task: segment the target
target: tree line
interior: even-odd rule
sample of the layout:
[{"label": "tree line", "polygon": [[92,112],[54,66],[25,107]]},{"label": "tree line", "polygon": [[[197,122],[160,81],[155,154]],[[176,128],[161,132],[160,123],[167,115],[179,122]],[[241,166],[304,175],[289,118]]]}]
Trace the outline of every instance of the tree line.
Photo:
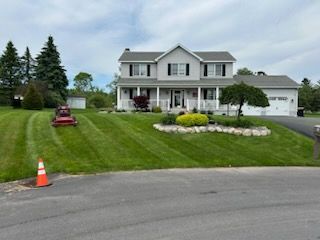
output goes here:
[{"label": "tree line", "polygon": [[68,93],[67,87],[68,85],[68,80],[64,68],[61,64],[60,55],[55,44],[52,36],[49,36],[47,41],[36,58],[33,58],[28,47],[27,46],[24,55],[20,57],[12,41],[9,41],[3,53],[0,58],[0,105],[14,105],[14,94],[23,95],[27,92],[28,86],[32,84],[40,94],[46,107],[53,107],[59,103],[65,101]]}]

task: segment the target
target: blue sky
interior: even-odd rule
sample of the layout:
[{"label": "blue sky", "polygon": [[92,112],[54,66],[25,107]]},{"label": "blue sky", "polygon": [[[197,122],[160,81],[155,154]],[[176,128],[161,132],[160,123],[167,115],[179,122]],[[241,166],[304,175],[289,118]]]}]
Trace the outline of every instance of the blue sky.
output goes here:
[{"label": "blue sky", "polygon": [[0,50],[3,51],[7,42],[12,39],[21,56],[28,45],[34,57],[39,52],[50,33],[54,38],[70,81],[80,70],[92,73],[96,86],[103,87],[112,80],[113,73],[118,71],[118,59],[124,49],[128,47],[132,50],[149,51],[165,51],[177,43],[181,43],[191,50],[210,50],[214,51],[227,50],[237,59],[235,69],[246,66],[254,71],[263,70],[269,74],[287,75],[299,82],[306,76],[315,82],[320,79],[320,13],[320,0],[271,0],[267,1],[261,0],[225,0],[207,1],[161,0],[157,1],[149,0],[119,0],[115,1],[101,0],[23,0],[2,1],[0,3]]}]

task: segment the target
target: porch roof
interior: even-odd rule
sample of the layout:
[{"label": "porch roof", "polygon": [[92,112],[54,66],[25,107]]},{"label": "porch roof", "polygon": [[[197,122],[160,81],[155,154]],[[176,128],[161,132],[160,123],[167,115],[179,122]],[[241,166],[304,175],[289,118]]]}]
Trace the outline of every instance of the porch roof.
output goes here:
[{"label": "porch roof", "polygon": [[156,86],[163,87],[200,87],[221,86],[228,86],[233,84],[236,83],[233,78],[213,79],[190,80],[158,80],[154,78],[140,79],[124,78],[120,78],[118,82],[118,86],[125,86],[130,87],[143,86],[158,87]]}]

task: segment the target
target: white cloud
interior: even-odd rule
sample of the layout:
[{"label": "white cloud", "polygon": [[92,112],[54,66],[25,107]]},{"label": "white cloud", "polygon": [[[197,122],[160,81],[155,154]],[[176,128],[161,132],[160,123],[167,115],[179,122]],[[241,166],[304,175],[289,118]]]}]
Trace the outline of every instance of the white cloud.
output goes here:
[{"label": "white cloud", "polygon": [[255,70],[263,70],[271,74],[286,74],[299,81],[304,77],[311,77],[316,82],[320,77],[320,71],[318,65],[320,49],[319,45],[320,37],[319,27],[320,19],[318,12],[320,8],[320,1],[303,1],[293,0],[279,1],[275,0],[267,1],[260,0],[256,1],[228,0],[207,1],[203,0],[194,1],[169,0],[165,1],[159,0],[150,1],[146,0],[133,1],[129,0],[120,1],[94,0],[50,0],[46,1],[38,0],[12,1],[0,1],[0,48],[4,49],[8,40],[12,40],[22,54],[26,45],[30,47],[33,54],[38,53],[46,40],[49,34],[53,35],[61,55],[63,63],[68,71],[68,75],[72,77],[79,71],[87,71],[98,77],[97,82],[102,87],[117,69],[117,60],[125,47],[129,47],[134,50],[166,50],[179,42],[193,50],[228,50],[238,59],[237,67],[246,66]]}]

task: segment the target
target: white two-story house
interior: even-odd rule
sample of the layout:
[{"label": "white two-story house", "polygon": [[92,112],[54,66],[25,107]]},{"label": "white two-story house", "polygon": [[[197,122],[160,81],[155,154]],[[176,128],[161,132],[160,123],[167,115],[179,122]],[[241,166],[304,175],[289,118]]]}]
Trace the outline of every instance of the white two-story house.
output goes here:
[{"label": "white two-story house", "polygon": [[183,110],[190,111],[194,108],[201,110],[210,110],[217,114],[236,112],[237,106],[230,106],[219,104],[219,96],[223,88],[242,81],[248,84],[261,88],[267,95],[269,99],[270,106],[266,108],[257,108],[248,106],[244,106],[243,113],[246,115],[287,115],[296,116],[297,111],[298,95],[297,90],[299,86],[296,82],[286,76],[269,76],[265,75],[243,76],[233,76],[233,66],[236,60],[229,52],[201,51],[191,51],[180,44],[177,45],[165,52],[137,52],[126,49],[119,58],[121,74],[117,87],[117,108],[128,110],[133,109],[133,97],[141,95],[148,96],[150,101],[150,108],[154,106],[160,106],[163,111],[176,111]]}]

